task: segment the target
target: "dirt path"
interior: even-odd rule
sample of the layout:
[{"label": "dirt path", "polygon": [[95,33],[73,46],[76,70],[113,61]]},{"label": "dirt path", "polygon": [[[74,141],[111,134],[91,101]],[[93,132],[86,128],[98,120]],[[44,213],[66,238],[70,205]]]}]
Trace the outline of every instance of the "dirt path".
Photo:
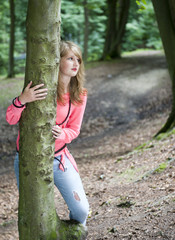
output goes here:
[{"label": "dirt path", "polygon": [[[87,87],[89,91],[89,96],[81,133],[76,142],[80,149],[85,146],[91,147],[95,145],[97,148],[101,141],[108,143],[107,139],[115,137],[119,134],[124,134],[127,130],[137,126],[139,121],[144,120],[157,118],[157,114],[161,114],[170,109],[171,99],[171,85],[164,57],[159,53],[155,54],[151,52],[141,56],[137,55],[125,58],[121,61],[112,63],[103,64],[93,69],[87,70]],[[76,144],[72,146],[74,148]]]},{"label": "dirt path", "polygon": [[[152,136],[157,132],[165,121],[171,104],[171,86],[166,67],[165,58],[158,53],[152,52],[144,55],[128,57],[118,62],[106,63],[92,69],[87,70],[87,86],[89,93],[88,103],[80,136],[69,148],[77,161],[85,188],[90,204],[91,209],[87,224],[89,231],[88,240],[117,239],[175,239],[175,160],[175,138],[174,133],[160,140],[152,140]],[[1,161],[0,189],[1,193],[0,202],[0,217],[2,240],[18,240],[17,225],[17,203],[18,195],[14,175],[12,169],[12,162],[13,150],[7,151],[10,145],[14,146],[17,128],[11,128],[6,124],[3,116],[1,115]],[[60,218],[68,218],[68,212],[64,203],[58,192],[55,189],[55,202]],[[147,142],[141,149],[133,150],[137,145]]]}]

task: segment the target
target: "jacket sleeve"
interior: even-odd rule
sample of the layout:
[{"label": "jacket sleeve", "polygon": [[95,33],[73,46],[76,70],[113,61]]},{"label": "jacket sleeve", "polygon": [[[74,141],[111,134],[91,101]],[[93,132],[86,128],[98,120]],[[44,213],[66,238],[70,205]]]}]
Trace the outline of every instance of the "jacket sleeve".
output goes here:
[{"label": "jacket sleeve", "polygon": [[17,97],[14,101],[13,99],[13,103],[7,108],[6,115],[6,120],[10,125],[14,125],[18,123],[20,119],[22,112],[26,107],[24,104],[23,106]]},{"label": "jacket sleeve", "polygon": [[63,130],[58,140],[59,141],[61,141],[65,143],[69,143],[79,135],[83,118],[86,105],[87,99],[87,95],[86,95],[82,97],[83,103],[80,105],[78,105],[74,106],[74,107],[65,128],[61,129]]}]

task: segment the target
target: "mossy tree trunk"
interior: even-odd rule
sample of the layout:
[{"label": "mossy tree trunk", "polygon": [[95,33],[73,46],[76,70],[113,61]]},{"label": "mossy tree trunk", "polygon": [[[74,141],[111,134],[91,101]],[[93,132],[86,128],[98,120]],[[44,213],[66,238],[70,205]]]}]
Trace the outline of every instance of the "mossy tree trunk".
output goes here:
[{"label": "mossy tree trunk", "polygon": [[59,62],[59,42],[60,14],[61,0],[29,0],[28,4],[27,21],[27,56],[25,80],[24,88],[32,79],[34,85],[44,83],[48,90],[48,95],[46,100],[38,101],[28,104],[22,115],[20,122],[20,151],[19,155],[20,163],[20,175],[19,198],[19,217],[18,221],[19,229],[19,240],[30,240],[79,239],[84,239],[86,234],[83,225],[60,221],[56,213],[54,202],[53,164],[54,152],[54,140],[51,131],[52,127],[55,123],[56,113],[56,92],[58,76]]},{"label": "mossy tree trunk", "polygon": [[172,88],[173,98],[172,109],[167,121],[163,127],[156,135],[161,134],[159,133],[165,132],[171,128],[175,126],[175,1],[173,0],[152,0],[157,20],[161,38],[163,43],[165,53],[169,71],[170,77],[172,81]]},{"label": "mossy tree trunk", "polygon": [[125,31],[125,27],[128,19],[130,0],[107,0],[108,12],[108,19],[106,31],[106,36],[102,60],[113,58],[120,58],[121,56],[121,47],[122,39],[124,35]]}]

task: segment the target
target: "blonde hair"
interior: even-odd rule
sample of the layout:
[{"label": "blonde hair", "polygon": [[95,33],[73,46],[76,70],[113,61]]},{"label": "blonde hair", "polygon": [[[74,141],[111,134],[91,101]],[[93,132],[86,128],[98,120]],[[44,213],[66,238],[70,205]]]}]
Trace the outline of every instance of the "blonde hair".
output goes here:
[{"label": "blonde hair", "polygon": [[[85,95],[87,94],[87,90],[83,87],[85,79],[85,75],[84,66],[83,62],[82,57],[81,49],[75,43],[68,41],[61,41],[60,46],[60,56],[61,58],[67,55],[68,51],[72,50],[71,51],[80,59],[80,65],[79,70],[76,76],[71,78],[69,86],[70,99],[72,103],[82,104],[82,102],[81,95]],[[60,80],[60,77],[58,77],[57,94],[58,101],[64,104],[63,91],[63,85]]]}]

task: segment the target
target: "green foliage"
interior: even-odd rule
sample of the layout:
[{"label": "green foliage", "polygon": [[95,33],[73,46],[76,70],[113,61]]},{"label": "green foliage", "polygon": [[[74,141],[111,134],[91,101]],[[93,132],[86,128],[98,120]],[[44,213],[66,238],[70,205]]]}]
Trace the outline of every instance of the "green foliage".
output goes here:
[{"label": "green foliage", "polygon": [[4,74],[8,65],[8,57],[9,49],[8,51],[9,39],[9,27],[10,23],[9,14],[9,2],[7,1],[2,1],[0,5],[0,23],[1,21],[0,28],[0,74]]},{"label": "green foliage", "polygon": [[[15,73],[19,73],[22,71],[24,71],[25,59],[21,60],[22,59],[19,60],[20,56],[25,53],[26,49],[25,45],[26,45],[25,39],[26,33],[25,23],[27,7],[27,0],[21,0],[23,1],[16,0],[15,3],[15,54]],[[0,19],[1,23],[0,28],[0,75],[4,75],[7,74],[8,68],[8,63],[9,45],[10,25],[10,16],[9,1],[1,1],[0,6]]]},{"label": "green foliage", "polygon": [[[89,16],[89,30],[88,53],[88,61],[93,61],[98,59],[102,56],[105,34],[105,25],[107,17],[105,16],[104,11],[106,4],[106,3],[100,0],[88,0],[87,3],[86,7],[88,8]],[[62,19],[61,32],[61,38],[64,40],[70,40],[75,42],[79,44],[83,51],[84,37],[84,30],[85,32],[84,25],[84,8],[82,4],[82,1],[76,0],[78,1],[72,1],[62,0],[62,4],[61,15]]]},{"label": "green foliage", "polygon": [[84,20],[83,19],[83,7],[76,4],[71,1],[62,0],[61,17],[62,21],[61,28],[61,38],[65,40],[69,40],[80,43],[83,41],[83,31],[82,24]]},{"label": "green foliage", "polygon": [[148,48],[157,49],[157,50],[162,48],[162,43],[160,37],[158,28],[157,23],[155,19],[155,16],[153,7],[151,3],[148,3],[145,10],[141,12],[137,11],[138,17],[139,18],[134,18],[127,23],[126,28],[126,32],[124,41],[123,46],[122,45],[124,51],[130,51],[134,50],[138,48]]},{"label": "green foliage", "polygon": [[139,6],[139,10],[145,10],[146,8],[146,3],[147,5],[146,0],[136,0],[137,5]]},{"label": "green foliage", "polygon": [[25,62],[26,44],[26,20],[27,8],[28,0],[24,0],[20,1],[21,0],[16,0],[15,3],[15,12],[16,18],[15,25],[16,23],[15,34],[15,57],[15,74],[23,72],[24,73]]},{"label": "green foliage", "polygon": [[[155,19],[153,7],[150,1],[139,0],[137,1],[131,1],[130,6],[130,11],[128,21],[126,28],[126,33],[122,45],[122,51],[132,51],[141,48],[146,48],[159,49],[163,47],[160,38],[158,28]],[[89,22],[88,51],[88,61],[95,61],[101,59],[104,47],[107,18],[107,1],[95,0],[87,0],[86,8],[88,8]],[[84,5],[82,0],[62,0],[61,13],[62,24],[61,25],[61,38],[64,40],[70,40],[79,43],[83,52],[85,27],[84,10]],[[25,25],[28,0],[16,0],[15,3],[15,56],[15,73],[24,73],[26,45],[26,27]],[[10,26],[10,20],[9,1],[0,1],[0,18],[1,22],[0,29],[0,75],[4,75],[7,74],[8,66],[9,42]],[[140,11],[144,6],[146,6],[145,10]]]}]

